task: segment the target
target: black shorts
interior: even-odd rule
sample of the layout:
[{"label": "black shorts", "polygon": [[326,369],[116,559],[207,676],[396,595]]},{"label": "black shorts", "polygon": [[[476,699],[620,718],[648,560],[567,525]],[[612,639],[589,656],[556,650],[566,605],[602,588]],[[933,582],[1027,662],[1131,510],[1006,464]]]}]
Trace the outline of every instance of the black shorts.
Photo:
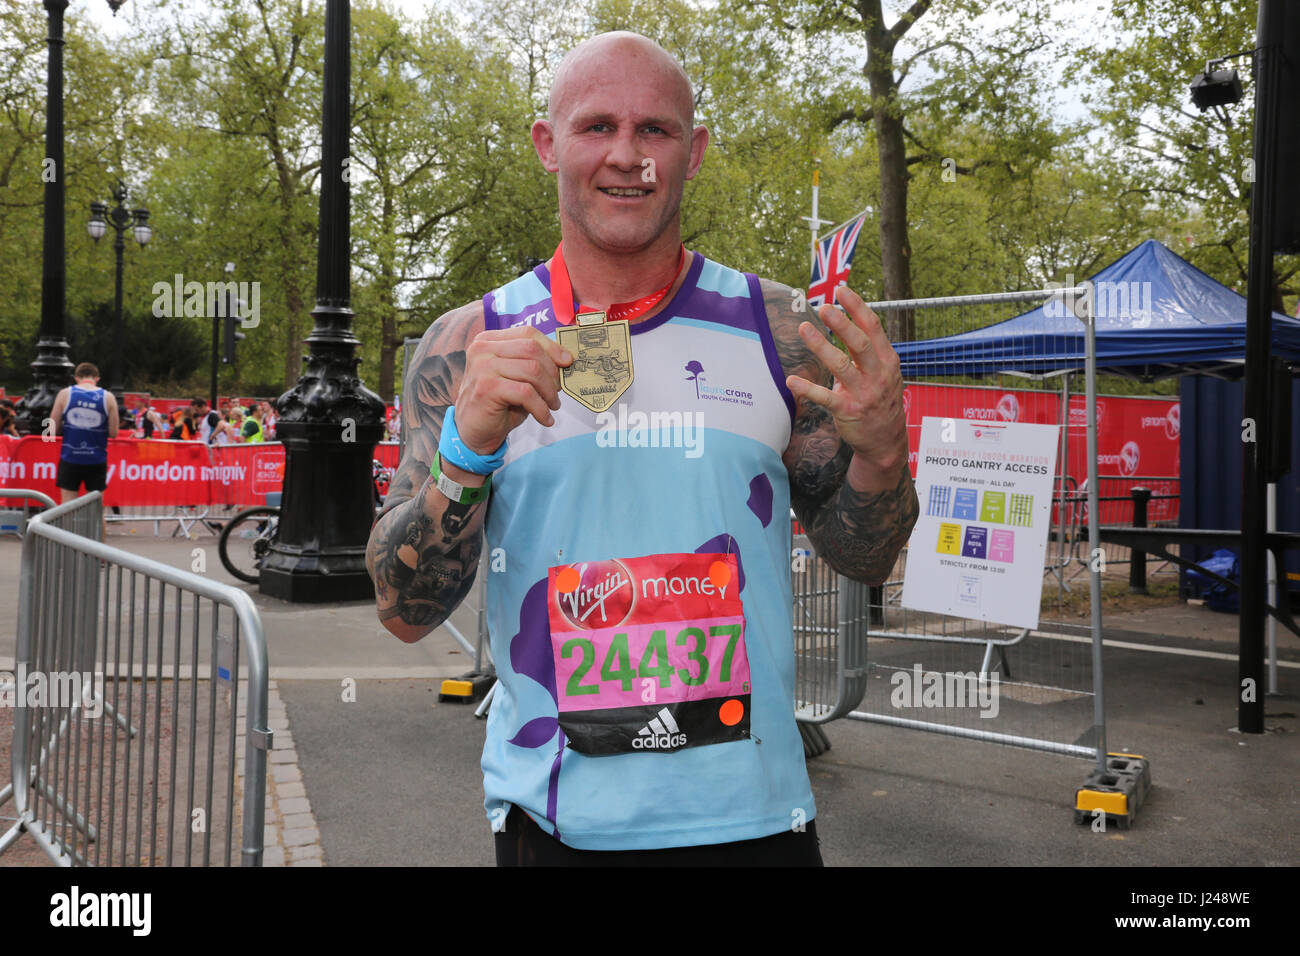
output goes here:
[{"label": "black shorts", "polygon": [[727,843],[645,850],[615,851],[580,850],[567,846],[543,830],[517,806],[512,806],[503,830],[494,834],[497,866],[638,866],[736,866],[823,867],[814,821],[809,821],[802,831],[788,831],[757,839]]},{"label": "black shorts", "polygon": [[107,481],[107,464],[78,464],[60,460],[56,478],[56,485],[61,489],[75,492],[80,491],[83,481],[87,491],[105,491]]}]

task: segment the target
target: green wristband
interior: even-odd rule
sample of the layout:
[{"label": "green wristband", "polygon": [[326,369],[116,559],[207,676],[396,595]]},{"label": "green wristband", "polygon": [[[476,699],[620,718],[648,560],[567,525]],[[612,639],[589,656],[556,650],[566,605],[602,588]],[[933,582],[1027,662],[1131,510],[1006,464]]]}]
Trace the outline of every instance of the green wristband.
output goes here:
[{"label": "green wristband", "polygon": [[478,487],[463,486],[442,472],[441,467],[440,453],[436,451],[430,470],[431,476],[440,491],[452,501],[462,504],[476,504],[487,499],[490,491],[491,481],[491,475],[487,476],[483,485]]}]

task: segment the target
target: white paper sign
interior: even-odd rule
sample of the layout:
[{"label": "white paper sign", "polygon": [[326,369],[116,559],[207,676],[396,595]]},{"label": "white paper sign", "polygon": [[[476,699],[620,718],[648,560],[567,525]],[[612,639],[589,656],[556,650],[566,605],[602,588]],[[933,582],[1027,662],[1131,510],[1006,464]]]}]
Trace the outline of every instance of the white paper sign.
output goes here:
[{"label": "white paper sign", "polygon": [[1038,627],[1044,563],[1059,440],[1059,426],[925,417],[922,424],[916,481],[921,512],[909,541],[902,604],[907,608],[1020,627]]}]

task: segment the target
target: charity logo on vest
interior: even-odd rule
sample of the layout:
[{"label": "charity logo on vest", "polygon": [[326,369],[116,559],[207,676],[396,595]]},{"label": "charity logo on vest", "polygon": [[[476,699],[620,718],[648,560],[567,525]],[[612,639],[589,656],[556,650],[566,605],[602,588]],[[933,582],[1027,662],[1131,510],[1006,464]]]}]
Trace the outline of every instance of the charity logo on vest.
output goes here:
[{"label": "charity logo on vest", "polygon": [[705,374],[705,369],[699,361],[693,359],[683,367],[689,374],[685,380],[694,383],[696,397],[700,400],[716,401],[748,407],[754,407],[753,393],[745,390],[725,385],[711,384]]}]

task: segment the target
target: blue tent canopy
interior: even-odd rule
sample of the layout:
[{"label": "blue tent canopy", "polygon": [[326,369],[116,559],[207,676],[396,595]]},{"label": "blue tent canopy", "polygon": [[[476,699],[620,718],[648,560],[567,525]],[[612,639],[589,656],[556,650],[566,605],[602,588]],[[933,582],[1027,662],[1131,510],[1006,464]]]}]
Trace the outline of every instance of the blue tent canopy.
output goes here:
[{"label": "blue tent canopy", "polygon": [[[1245,347],[1246,299],[1202,272],[1155,240],[1147,240],[1093,276],[1098,370],[1146,379],[1196,372],[1240,375]],[[1085,364],[1084,325],[1057,299],[1021,315],[978,330],[933,339],[895,344],[905,377],[988,374],[1002,372],[1041,374],[1082,369]],[[1300,361],[1300,321],[1273,312],[1273,354]]]}]

